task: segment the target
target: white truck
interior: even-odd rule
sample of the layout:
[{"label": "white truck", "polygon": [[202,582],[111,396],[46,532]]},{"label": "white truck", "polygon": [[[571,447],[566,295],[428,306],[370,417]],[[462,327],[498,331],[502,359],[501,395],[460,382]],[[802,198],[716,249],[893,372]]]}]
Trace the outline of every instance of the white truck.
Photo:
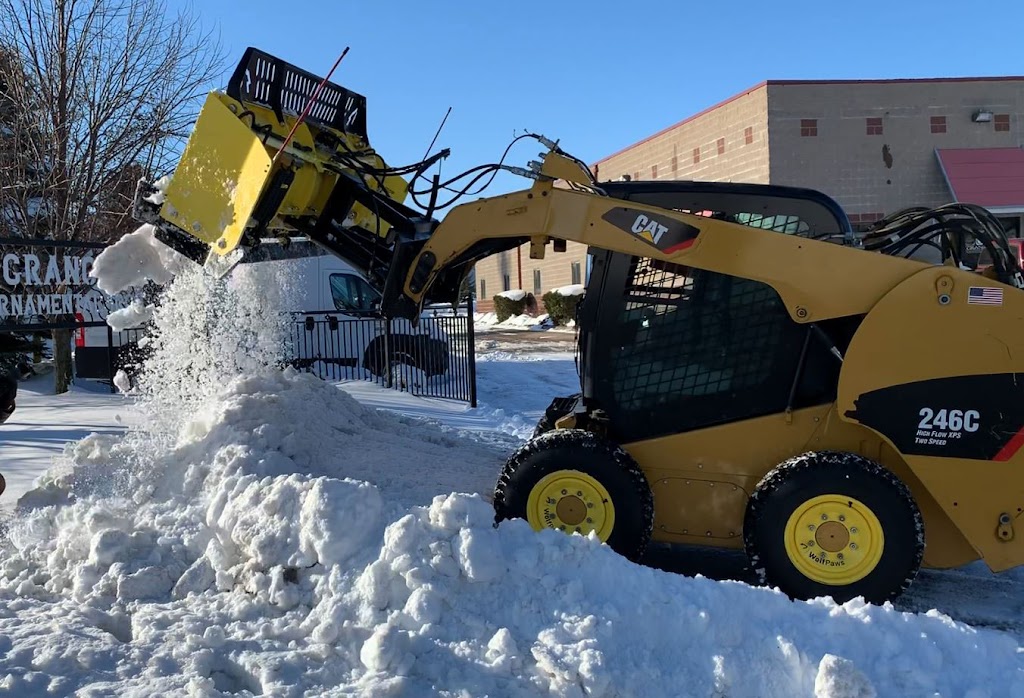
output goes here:
[{"label": "white truck", "polygon": [[[382,297],[356,270],[334,255],[324,253],[317,256],[258,264],[288,265],[288,275],[297,281],[290,310],[295,316],[293,340],[294,366],[313,367],[318,375],[333,378],[354,377],[354,372],[365,371],[376,376],[384,376],[390,371],[392,376],[407,381],[419,381],[447,373],[450,361],[448,337],[436,322],[425,321],[416,329],[407,320],[393,319],[389,323],[377,315]],[[429,309],[423,316],[428,318],[434,315]]]}]

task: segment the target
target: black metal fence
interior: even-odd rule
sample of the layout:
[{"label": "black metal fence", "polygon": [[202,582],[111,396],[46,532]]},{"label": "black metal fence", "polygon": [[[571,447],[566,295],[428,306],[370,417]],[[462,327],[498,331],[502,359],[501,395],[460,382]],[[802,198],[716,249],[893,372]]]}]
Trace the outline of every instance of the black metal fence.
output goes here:
[{"label": "black metal fence", "polygon": [[[371,313],[347,313],[343,316],[329,312],[294,313],[290,340],[292,357],[284,362],[329,381],[363,380],[418,396],[467,402],[473,407],[477,406],[475,343],[472,315],[436,311],[425,314],[415,328],[405,320],[387,320]],[[94,378],[111,381],[119,368],[124,368],[131,377],[133,366],[145,360],[147,351],[139,349],[138,342],[148,331],[147,327],[123,330],[121,346],[103,347],[102,364],[96,367]]]},{"label": "black metal fence", "polygon": [[350,319],[323,312],[297,314],[292,335],[293,365],[326,380],[364,380],[419,396],[464,401],[475,407],[477,403],[474,335],[472,314],[446,314],[442,312],[426,313],[415,328],[405,320],[386,320],[370,313]]}]

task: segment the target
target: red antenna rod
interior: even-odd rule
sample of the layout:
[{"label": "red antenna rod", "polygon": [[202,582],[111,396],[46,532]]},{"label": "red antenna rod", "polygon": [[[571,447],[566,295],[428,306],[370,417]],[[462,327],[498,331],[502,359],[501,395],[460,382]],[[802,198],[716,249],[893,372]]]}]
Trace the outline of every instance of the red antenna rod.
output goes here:
[{"label": "red antenna rod", "polygon": [[308,114],[320,93],[325,85],[329,80],[331,76],[350,49],[346,46],[330,70],[317,87],[309,99],[302,113],[293,125],[284,142],[275,154],[271,164],[271,169],[277,161],[281,154],[286,148],[292,139],[300,123],[302,123]]}]

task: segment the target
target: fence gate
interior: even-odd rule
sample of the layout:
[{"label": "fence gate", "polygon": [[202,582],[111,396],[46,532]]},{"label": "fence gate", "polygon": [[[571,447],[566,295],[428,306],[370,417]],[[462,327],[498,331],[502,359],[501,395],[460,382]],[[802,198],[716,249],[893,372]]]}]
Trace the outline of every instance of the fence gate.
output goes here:
[{"label": "fence gate", "polygon": [[419,396],[463,401],[477,407],[474,327],[469,308],[453,311],[429,307],[415,328],[408,321],[395,319],[389,321],[372,313],[340,315],[335,312],[296,313],[292,336],[293,365],[327,380],[365,380]]}]

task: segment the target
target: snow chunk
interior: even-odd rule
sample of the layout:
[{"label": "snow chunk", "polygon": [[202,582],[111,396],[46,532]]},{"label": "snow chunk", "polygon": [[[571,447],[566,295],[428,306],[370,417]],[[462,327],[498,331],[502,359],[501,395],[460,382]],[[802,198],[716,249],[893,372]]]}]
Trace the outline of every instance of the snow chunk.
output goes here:
[{"label": "snow chunk", "polygon": [[495,295],[514,301],[518,301],[526,297],[526,292],[521,289],[512,289],[510,290],[501,292]]},{"label": "snow chunk", "polygon": [[169,175],[164,175],[152,184],[156,191],[148,196],[144,197],[145,200],[156,205],[160,205],[165,201],[166,191],[171,179]]},{"label": "snow chunk", "polygon": [[132,387],[131,380],[127,374],[123,369],[118,369],[113,379],[113,383],[121,393],[129,393]]},{"label": "snow chunk", "polygon": [[144,325],[152,319],[154,310],[154,306],[146,305],[141,299],[135,298],[128,306],[109,313],[106,319],[107,324],[115,331],[119,332],[127,329],[134,328]]},{"label": "snow chunk", "polygon": [[815,698],[875,698],[877,694],[870,682],[849,660],[832,654],[825,654],[819,663],[819,668],[815,679],[814,692]]},{"label": "snow chunk", "polygon": [[97,280],[97,285],[102,291],[113,295],[134,287],[140,287],[151,281],[159,285],[168,283],[182,266],[191,262],[158,241],[155,236],[155,228],[150,224],[144,224],[137,229],[124,236],[97,256],[89,275]]}]

